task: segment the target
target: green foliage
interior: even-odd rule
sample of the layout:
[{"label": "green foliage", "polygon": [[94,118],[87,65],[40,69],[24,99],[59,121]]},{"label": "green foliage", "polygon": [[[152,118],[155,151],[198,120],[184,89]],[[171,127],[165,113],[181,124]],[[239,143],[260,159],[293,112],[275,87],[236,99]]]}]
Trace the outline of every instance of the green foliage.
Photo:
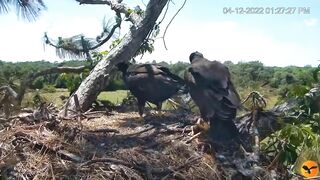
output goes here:
[{"label": "green foliage", "polygon": [[42,104],[48,101],[43,97],[41,96],[39,91],[36,91],[35,95],[33,97],[32,102],[34,107],[38,107]]},{"label": "green foliage", "polygon": [[77,90],[77,89],[81,83],[82,81],[83,80],[81,75],[75,74],[70,74],[62,73],[60,76],[60,80],[65,82],[65,84],[70,93],[72,93]]},{"label": "green foliage", "polygon": [[134,9],[130,9],[130,7],[125,14],[125,18],[126,16],[127,18],[131,15],[130,14],[134,12],[139,15],[143,15],[144,13],[144,11],[138,6],[137,5]]},{"label": "green foliage", "polygon": [[52,85],[45,85],[42,89],[43,92],[52,93],[56,92],[56,88]]},{"label": "green foliage", "polygon": [[43,77],[40,77],[36,78],[30,87],[32,89],[42,89],[44,86],[44,78]]},{"label": "green foliage", "polygon": [[[257,61],[249,62],[240,62],[235,64],[227,60],[224,64],[228,66],[232,74],[233,81],[239,92],[244,92],[247,90],[264,90],[259,87],[265,83],[269,83],[272,88],[274,88],[274,96],[281,93],[283,97],[287,96],[294,96],[298,93],[303,94],[315,81],[317,77],[315,77],[318,73],[317,68],[309,67],[269,67],[264,66],[261,62]],[[0,61],[0,85],[8,84],[17,89],[20,81],[29,73],[39,71],[56,66],[70,66],[89,65],[91,62],[83,61],[65,61],[61,63],[56,62],[50,63],[45,61],[27,62],[23,62],[13,63]],[[74,91],[79,84],[79,82],[88,74],[84,73],[81,78],[77,75],[71,75],[67,78],[61,78],[61,76],[57,74],[53,74],[44,76],[36,82],[37,86],[36,88],[44,87],[46,85],[54,85],[58,88],[67,88]],[[159,64],[166,66],[174,73],[182,77],[186,68],[189,66],[189,63],[182,62],[172,63],[167,63],[171,61],[167,61],[165,62],[160,62]],[[152,52],[153,49],[152,40],[148,40],[142,45],[138,53]],[[96,62],[102,60],[108,53],[108,51],[104,51],[93,53],[93,58]],[[111,89],[122,88],[124,87],[118,82],[110,82],[117,87],[111,87]],[[111,49],[120,43],[122,39],[117,39],[112,42]],[[297,91],[288,93],[291,88],[297,89]],[[122,81],[117,76],[116,81]]]},{"label": "green foliage", "polygon": [[269,155],[269,156],[274,157],[280,152],[279,161],[285,165],[290,165],[294,164],[297,159],[298,155],[301,153],[302,149],[307,147],[310,148],[319,144],[317,140],[320,136],[314,132],[313,132],[312,128],[310,124],[298,124],[300,125],[292,124],[287,124],[284,128],[276,132],[267,138],[266,140],[262,141],[261,146],[262,151]]},{"label": "green foliage", "polygon": [[129,90],[126,96],[123,100],[121,104],[121,106],[135,106],[137,104],[137,100],[136,99],[130,91]]},{"label": "green foliage", "polygon": [[146,40],[142,43],[140,47],[134,56],[142,55],[147,52],[152,53],[154,50],[154,40],[152,39],[148,39]]},{"label": "green foliage", "polygon": [[315,68],[311,67],[304,67],[302,68],[290,66],[291,67],[277,68],[279,67],[274,68],[275,70],[275,72],[272,78],[270,83],[272,87],[277,88],[280,86],[291,84],[298,84],[302,85],[309,86],[314,82],[316,82],[314,78],[314,74]]},{"label": "green foliage", "polygon": [[[296,102],[295,107],[283,113],[288,117],[292,117],[290,119],[291,121],[284,128],[270,136],[262,145],[264,151],[270,152],[270,148],[272,150],[271,156],[275,157],[278,153],[280,156],[280,161],[285,165],[290,165],[295,164],[300,153],[305,149],[311,149],[314,147],[319,147],[320,131],[320,88],[317,86],[320,84],[315,84],[315,88],[311,87],[312,83],[315,83],[313,78],[310,82],[305,82],[304,85],[299,85],[295,83],[288,88],[286,95],[283,99],[283,101],[288,101],[290,100]],[[296,79],[299,81],[299,77]]]},{"label": "green foliage", "polygon": [[261,82],[261,84],[269,80],[272,76],[273,72],[272,68],[266,67],[260,62],[258,61],[253,61],[251,62],[246,62],[248,63],[243,62],[239,62],[238,64],[229,63],[227,62],[226,64],[229,68],[232,74],[233,74],[233,78],[235,82],[235,85],[243,87],[247,87],[253,84],[248,84],[248,82],[252,83],[257,82]]},{"label": "green foliage", "polygon": [[129,8],[125,14],[125,17],[129,18],[127,17],[131,16],[129,15],[134,12],[134,10]]},{"label": "green foliage", "polygon": [[126,89],[125,85],[122,79],[120,78],[116,79],[114,79],[111,81],[110,82],[106,88],[105,90],[109,91],[113,91],[122,89]]},{"label": "green foliage", "polygon": [[107,51],[102,51],[100,52],[95,52],[91,53],[94,55],[92,55],[94,62],[101,61],[103,59],[104,59],[105,56],[108,55],[109,52]]},{"label": "green foliage", "polygon": [[123,40],[119,38],[114,40],[113,40],[110,46],[108,47],[111,49],[115,48],[118,44],[121,44],[119,43]]}]

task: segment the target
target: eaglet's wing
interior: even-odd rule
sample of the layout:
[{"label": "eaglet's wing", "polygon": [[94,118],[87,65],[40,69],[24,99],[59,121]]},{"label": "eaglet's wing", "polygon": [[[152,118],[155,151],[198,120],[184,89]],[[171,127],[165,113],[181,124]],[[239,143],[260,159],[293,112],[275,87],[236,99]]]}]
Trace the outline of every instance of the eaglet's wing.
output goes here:
[{"label": "eaglet's wing", "polygon": [[211,89],[215,96],[220,100],[224,97],[230,101],[230,105],[236,107],[240,106],[240,100],[239,96],[234,87],[234,86],[230,80],[230,74],[228,68],[224,65],[217,61],[210,61],[204,58],[200,61],[197,61],[193,63],[186,74],[189,83],[193,83],[197,86],[206,89]]}]

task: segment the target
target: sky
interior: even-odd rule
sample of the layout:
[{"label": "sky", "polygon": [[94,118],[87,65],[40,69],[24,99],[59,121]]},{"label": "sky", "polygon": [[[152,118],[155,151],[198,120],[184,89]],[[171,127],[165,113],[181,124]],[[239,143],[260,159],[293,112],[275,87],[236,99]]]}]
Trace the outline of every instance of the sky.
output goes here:
[{"label": "sky", "polygon": [[[151,54],[146,54],[142,57],[135,58],[139,62],[144,62],[156,60],[157,62],[164,61],[170,63],[181,61],[188,62],[189,54],[195,51],[202,52],[206,58],[213,60],[238,62],[259,61],[268,66],[287,66],[291,65],[300,66],[310,65],[317,66],[320,62],[320,21],[320,1],[312,0],[216,0],[187,0],[185,6],[168,28],[165,38],[168,50],[164,47],[162,39],[158,38],[155,43],[155,51]],[[29,23],[17,18],[14,11],[0,16],[0,60],[17,62],[18,61],[30,61],[43,60],[60,62],[64,60],[56,56],[54,48],[43,45],[42,37],[45,31],[51,38],[68,37],[79,34],[94,38],[101,32],[103,19],[113,18],[114,14],[108,6],[98,5],[79,5],[75,0],[52,1],[46,0],[47,10],[43,12],[37,21]],[[170,20],[182,4],[184,0],[174,0],[170,2],[168,12],[160,27],[159,37],[162,37],[163,32]],[[147,0],[123,0],[131,7],[138,5],[144,10]],[[129,24],[124,24],[118,35],[123,36],[128,29]],[[250,9],[254,9],[254,14],[241,13],[242,9]],[[109,47],[105,46],[99,50],[104,50]],[[263,11],[265,14],[257,14]]]}]

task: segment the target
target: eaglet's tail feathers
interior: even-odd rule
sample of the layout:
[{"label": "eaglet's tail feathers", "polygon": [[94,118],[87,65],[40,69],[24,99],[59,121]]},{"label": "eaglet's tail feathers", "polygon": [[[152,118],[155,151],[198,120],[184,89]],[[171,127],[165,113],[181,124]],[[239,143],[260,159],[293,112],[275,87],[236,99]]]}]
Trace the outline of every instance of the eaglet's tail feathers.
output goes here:
[{"label": "eaglet's tail feathers", "polygon": [[236,126],[233,121],[225,121],[217,119],[211,118],[210,121],[210,126],[208,134],[211,141],[228,141],[233,139],[237,137],[238,133],[238,130]]}]

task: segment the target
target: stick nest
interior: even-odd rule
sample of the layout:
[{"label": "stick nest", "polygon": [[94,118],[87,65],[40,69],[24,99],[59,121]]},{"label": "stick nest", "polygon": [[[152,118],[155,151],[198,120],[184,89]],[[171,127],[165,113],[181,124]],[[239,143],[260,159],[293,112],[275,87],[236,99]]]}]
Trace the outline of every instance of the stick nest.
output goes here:
[{"label": "stick nest", "polygon": [[136,113],[119,113],[115,112],[106,114],[102,112],[98,112],[82,117],[76,117],[72,119],[60,119],[56,116],[47,121],[24,121],[19,115],[6,122],[0,133],[0,167],[1,177],[7,179],[219,179],[224,177],[226,173],[216,164],[213,156],[203,153],[199,149],[196,142],[186,143],[189,138],[190,126],[196,120],[194,116],[181,113],[169,114],[159,117],[147,117],[141,121]]}]

